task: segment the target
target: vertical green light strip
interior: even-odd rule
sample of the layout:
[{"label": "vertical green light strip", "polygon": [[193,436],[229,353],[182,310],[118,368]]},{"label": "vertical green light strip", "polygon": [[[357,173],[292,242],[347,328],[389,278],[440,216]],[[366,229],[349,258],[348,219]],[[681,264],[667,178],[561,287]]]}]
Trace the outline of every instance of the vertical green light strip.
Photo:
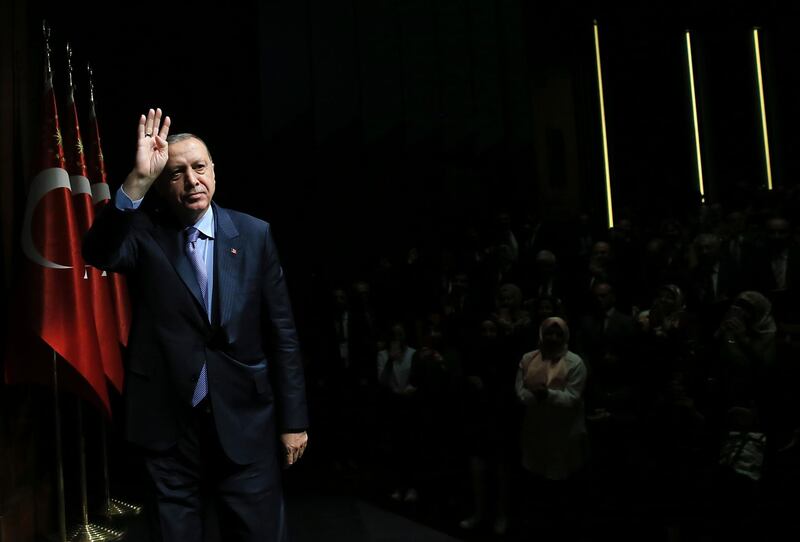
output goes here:
[{"label": "vertical green light strip", "polygon": [[593,23],[598,86],[601,122],[604,164],[605,184],[607,205],[608,225],[609,229],[614,227],[609,160],[606,124],[601,63],[598,24],[596,20]]},{"label": "vertical green light strip", "polygon": [[765,102],[760,50],[758,29],[753,29],[753,38],[755,54],[757,77],[761,117],[763,140],[764,147],[765,165],[767,177],[768,189],[772,190],[773,186],[770,155],[768,133]]},{"label": "vertical green light strip", "polygon": [[696,158],[698,181],[698,186],[702,202],[705,203],[705,195],[703,173],[700,140],[700,136],[694,75],[693,62],[690,32],[686,31],[685,35],[689,77],[692,106],[692,113],[694,134],[696,153]]}]

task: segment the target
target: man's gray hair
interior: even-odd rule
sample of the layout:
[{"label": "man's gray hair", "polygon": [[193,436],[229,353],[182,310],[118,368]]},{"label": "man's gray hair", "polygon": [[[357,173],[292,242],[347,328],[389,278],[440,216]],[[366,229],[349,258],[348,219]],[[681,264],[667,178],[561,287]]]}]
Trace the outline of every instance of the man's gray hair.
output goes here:
[{"label": "man's gray hair", "polygon": [[189,139],[195,139],[201,142],[205,147],[207,151],[209,158],[211,159],[210,149],[203,139],[196,135],[191,133],[176,133],[168,135],[167,140],[167,144],[177,143]]}]

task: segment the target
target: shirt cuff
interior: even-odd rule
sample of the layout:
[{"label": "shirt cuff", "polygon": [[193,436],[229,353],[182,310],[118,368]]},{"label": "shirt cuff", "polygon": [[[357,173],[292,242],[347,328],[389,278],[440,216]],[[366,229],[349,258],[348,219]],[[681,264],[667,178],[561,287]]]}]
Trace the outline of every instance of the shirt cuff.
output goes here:
[{"label": "shirt cuff", "polygon": [[130,211],[138,209],[138,208],[143,200],[142,198],[136,200],[132,200],[124,191],[122,187],[120,186],[116,193],[115,198],[115,205],[119,210],[124,211]]}]

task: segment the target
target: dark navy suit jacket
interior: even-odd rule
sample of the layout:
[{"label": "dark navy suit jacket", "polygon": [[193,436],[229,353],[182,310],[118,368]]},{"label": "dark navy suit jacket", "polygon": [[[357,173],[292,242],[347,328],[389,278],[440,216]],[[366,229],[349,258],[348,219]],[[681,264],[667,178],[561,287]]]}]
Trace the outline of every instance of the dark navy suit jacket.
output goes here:
[{"label": "dark navy suit jacket", "polygon": [[222,447],[231,460],[243,465],[276,453],[277,432],[306,429],[308,423],[302,362],[288,293],[269,223],[213,204],[215,216],[214,267],[214,292],[210,322],[193,270],[184,250],[183,228],[167,212],[149,211],[123,212],[110,205],[99,214],[84,240],[83,251],[86,262],[102,269],[124,273],[128,278],[133,314],[129,343],[125,385],[126,437],[132,442],[152,451],[164,451],[176,443],[191,412],[191,398],[202,366],[206,362],[212,411]]}]

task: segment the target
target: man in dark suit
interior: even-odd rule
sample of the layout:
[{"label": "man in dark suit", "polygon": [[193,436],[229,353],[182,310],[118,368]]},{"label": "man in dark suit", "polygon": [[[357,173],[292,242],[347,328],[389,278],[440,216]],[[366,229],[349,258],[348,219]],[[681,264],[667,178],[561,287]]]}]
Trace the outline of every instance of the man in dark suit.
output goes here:
[{"label": "man in dark suit", "polygon": [[[695,253],[696,263],[689,276],[688,300],[690,308],[699,312],[721,302],[726,304],[742,291],[740,271],[733,259],[727,257],[721,250],[721,240],[716,234],[704,233],[697,236],[692,247]],[[723,315],[719,312],[717,319]]]},{"label": "man in dark suit", "polygon": [[[307,443],[307,415],[304,378],[290,301],[269,224],[255,218],[211,204],[215,189],[214,163],[204,142],[192,134],[169,135],[170,118],[152,109],[139,120],[136,164],[116,196],[116,203],[103,210],[84,240],[85,260],[98,267],[128,275],[134,314],[129,343],[125,396],[127,439],[144,449],[145,463],[154,484],[160,536],[166,541],[202,541],[204,507],[215,506],[224,541],[283,541],[286,535],[280,480],[280,464],[291,465],[301,457]],[[153,185],[161,206],[145,211],[137,208]]]},{"label": "man in dark suit", "polygon": [[636,328],[633,318],[617,309],[615,291],[610,283],[600,280],[593,285],[592,292],[594,300],[592,309],[579,320],[573,347],[585,361],[593,380],[593,387],[587,391],[587,406],[593,409],[609,411],[615,408],[621,408],[628,400],[634,384],[631,380],[634,373],[631,359]]}]

